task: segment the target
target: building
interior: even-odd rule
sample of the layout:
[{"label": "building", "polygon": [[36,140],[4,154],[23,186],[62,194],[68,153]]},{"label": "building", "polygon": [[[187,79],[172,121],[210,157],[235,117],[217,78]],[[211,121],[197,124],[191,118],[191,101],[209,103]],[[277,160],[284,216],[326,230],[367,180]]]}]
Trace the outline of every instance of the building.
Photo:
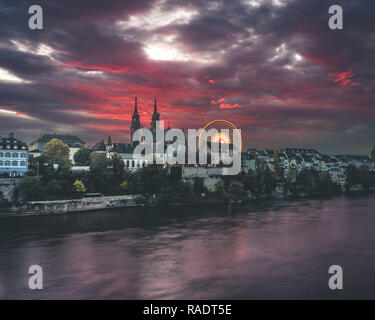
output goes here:
[{"label": "building", "polygon": [[216,183],[222,182],[223,172],[223,168],[213,167],[210,168],[206,167],[182,167],[182,171],[181,175],[184,182],[194,183],[195,179],[203,179],[204,186],[210,191],[214,191]]},{"label": "building", "polygon": [[20,140],[15,138],[13,133],[9,133],[8,137],[0,137],[0,175],[19,176],[23,176],[28,170],[28,148],[26,144]]},{"label": "building", "polygon": [[55,134],[43,134],[36,140],[30,144],[29,149],[31,156],[36,157],[40,155],[46,148],[46,144],[53,139],[58,139],[69,146],[70,151],[69,155],[69,159],[74,163],[74,154],[81,148],[85,147],[85,142],[78,137],[73,135],[65,134],[59,134],[53,133]]},{"label": "building", "polygon": [[[134,110],[133,112],[130,127],[130,135],[131,141],[128,143],[113,143],[111,136],[109,136],[106,144],[104,139],[97,143],[93,147],[93,152],[98,152],[105,153],[109,159],[116,155],[120,157],[124,162],[126,168],[131,171],[152,164],[154,161],[159,160],[164,163],[167,156],[165,153],[159,154],[154,153],[145,155],[139,154],[135,154],[134,151],[135,147],[140,143],[133,140],[134,134],[137,130],[142,129],[141,119],[138,110],[138,101],[136,96],[135,99]],[[157,110],[156,97],[154,103],[154,110],[150,127],[155,137],[156,125],[156,121],[160,121],[160,114]]]},{"label": "building", "polygon": [[371,159],[374,163],[375,161],[375,147],[373,147],[373,149],[371,153]]},{"label": "building", "polygon": [[135,104],[134,111],[132,117],[130,129],[131,135],[131,142],[133,141],[133,137],[136,130],[141,129],[141,125],[140,118],[138,111],[137,104],[137,97],[135,97]]},{"label": "building", "polygon": [[339,163],[340,162],[343,166],[353,165],[359,167],[373,168],[374,167],[374,163],[368,155],[360,155],[346,154],[342,154],[340,155],[336,155],[335,157]]},{"label": "building", "polygon": [[[298,173],[305,169],[312,169],[329,173],[332,181],[344,186],[346,182],[345,175],[346,169],[350,164],[359,167],[365,167],[371,170],[375,169],[375,163],[371,160],[369,156],[348,154],[342,155],[326,155],[321,153],[314,149],[298,148],[285,148],[277,151],[278,153],[279,167],[284,170],[284,176],[287,177],[290,169],[294,170]],[[242,171],[247,172],[250,170],[255,170],[254,164],[256,163],[256,160],[262,160],[272,171],[273,167],[274,155],[274,150],[264,149],[266,150],[249,149],[248,151],[242,153]],[[375,156],[375,150],[373,150],[372,156]]]},{"label": "building", "polygon": [[157,110],[156,98],[155,97],[154,105],[154,109],[152,117],[152,120],[150,124],[150,128],[154,138],[154,142],[156,139],[156,135],[157,123],[155,122],[160,121],[160,114]]}]

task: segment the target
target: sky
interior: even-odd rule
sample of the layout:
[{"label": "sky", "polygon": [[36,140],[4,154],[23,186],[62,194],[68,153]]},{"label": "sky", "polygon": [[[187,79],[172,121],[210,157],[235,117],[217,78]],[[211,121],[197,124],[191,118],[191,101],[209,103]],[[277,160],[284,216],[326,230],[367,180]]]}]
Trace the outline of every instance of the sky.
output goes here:
[{"label": "sky", "polygon": [[[6,136],[10,132],[27,142],[33,141],[42,133],[66,133],[78,135],[90,145],[111,136],[113,142],[129,142],[131,117],[134,107],[134,97],[138,96],[138,108],[143,126],[149,129],[153,107],[153,99],[157,98],[161,119],[175,128],[200,128],[211,120],[226,119],[241,129],[245,147],[253,148],[313,147],[324,153],[355,153],[368,154],[375,144],[375,18],[375,0],[239,0],[221,1],[199,0],[79,0],[40,0],[36,1],[16,0],[0,0],[0,136]],[[28,29],[28,9],[33,3],[43,7],[44,30]],[[340,4],[344,12],[344,30],[330,30],[328,26],[330,5]]]}]

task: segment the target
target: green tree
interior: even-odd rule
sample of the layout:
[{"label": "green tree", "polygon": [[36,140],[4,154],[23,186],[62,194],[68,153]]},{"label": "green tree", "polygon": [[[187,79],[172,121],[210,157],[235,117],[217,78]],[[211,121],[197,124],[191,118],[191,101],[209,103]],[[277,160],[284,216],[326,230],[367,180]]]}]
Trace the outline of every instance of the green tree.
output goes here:
[{"label": "green tree", "polygon": [[97,174],[105,175],[107,172],[108,167],[110,162],[105,153],[93,152],[92,152],[89,157],[90,159],[90,171],[94,171]]},{"label": "green tree", "polygon": [[257,184],[257,180],[255,174],[253,170],[249,170],[245,175],[242,181],[244,185],[246,190],[250,191],[252,195],[256,194],[257,189],[256,182]]},{"label": "green tree", "polygon": [[65,195],[65,193],[62,186],[63,181],[62,180],[52,179],[46,183],[44,191],[44,197],[46,197],[48,199],[56,199],[63,198]]},{"label": "green tree", "polygon": [[41,181],[42,176],[24,176],[21,182],[20,183],[16,188],[16,194],[17,192],[19,198],[26,200],[24,201],[43,200],[45,195],[43,184]]},{"label": "green tree", "polygon": [[359,185],[363,184],[362,183],[362,174],[360,169],[352,164],[351,164],[347,167],[346,172],[346,186],[347,190],[350,190],[352,186]]},{"label": "green tree", "polygon": [[217,181],[214,187],[214,194],[215,198],[222,200],[226,200],[228,196],[226,191],[225,188],[224,184],[222,180],[218,180],[220,181]]},{"label": "green tree", "polygon": [[130,192],[134,194],[157,194],[167,190],[168,186],[167,174],[165,169],[158,165],[152,165],[150,166],[141,168],[133,172],[128,176],[129,188]]},{"label": "green tree", "polygon": [[125,175],[125,166],[124,162],[119,156],[115,154],[110,160],[109,163],[110,173],[111,177],[110,177],[112,184],[113,187],[118,187],[124,179]]},{"label": "green tree", "polygon": [[128,181],[124,180],[120,185],[121,189],[126,192],[129,190],[129,186]]},{"label": "green tree", "polygon": [[196,178],[194,179],[193,190],[195,194],[198,194],[207,193],[207,188],[204,186],[204,182],[202,178]]},{"label": "green tree", "polygon": [[90,155],[92,151],[91,149],[85,148],[80,148],[74,155],[74,161],[76,165],[83,166],[89,166],[90,164]]},{"label": "green tree", "polygon": [[42,154],[43,158],[50,164],[57,163],[61,166],[67,166],[71,165],[71,163],[69,159],[69,155],[70,151],[69,146],[63,143],[61,140],[55,138],[47,142],[45,151]]},{"label": "green tree", "polygon": [[298,174],[297,179],[297,184],[299,189],[303,192],[308,194],[312,194],[317,193],[318,189],[318,179],[319,181],[318,172],[314,169],[304,169]]},{"label": "green tree", "polygon": [[244,184],[238,181],[234,180],[233,180],[230,185],[228,191],[228,195],[230,199],[235,200],[239,200],[245,197],[246,195]]},{"label": "green tree", "polygon": [[369,191],[373,186],[374,188],[375,182],[374,177],[374,173],[369,171],[367,168],[361,168],[362,177],[361,178],[361,184],[363,188],[365,191]]},{"label": "green tree", "polygon": [[73,188],[74,192],[78,194],[82,194],[86,193],[86,188],[83,182],[82,181],[77,179],[78,180],[75,180],[73,184]]}]

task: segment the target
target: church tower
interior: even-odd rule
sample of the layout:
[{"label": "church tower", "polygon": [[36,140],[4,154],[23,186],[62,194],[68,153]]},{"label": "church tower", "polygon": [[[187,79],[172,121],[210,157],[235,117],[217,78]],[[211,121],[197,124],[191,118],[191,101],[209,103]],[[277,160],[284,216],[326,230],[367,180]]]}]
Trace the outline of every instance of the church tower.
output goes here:
[{"label": "church tower", "polygon": [[156,122],[159,121],[160,121],[160,113],[157,112],[157,106],[156,99],[155,97],[154,106],[154,111],[152,116],[151,127],[151,131],[153,134],[155,140],[156,137]]},{"label": "church tower", "polygon": [[140,118],[137,108],[137,97],[135,97],[135,104],[134,111],[132,117],[131,125],[130,129],[131,133],[131,142],[133,142],[133,136],[135,131],[139,129],[141,129],[141,125]]}]

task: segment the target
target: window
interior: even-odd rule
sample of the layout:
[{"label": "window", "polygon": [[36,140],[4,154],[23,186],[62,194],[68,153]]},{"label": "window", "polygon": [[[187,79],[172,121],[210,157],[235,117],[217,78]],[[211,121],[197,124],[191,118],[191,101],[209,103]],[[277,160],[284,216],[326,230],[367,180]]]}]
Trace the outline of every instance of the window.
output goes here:
[{"label": "window", "polygon": [[5,153],[5,157],[8,158],[12,157],[11,156],[11,154],[12,153],[9,152]]},{"label": "window", "polygon": [[26,166],[26,161],[21,161],[20,165],[22,166]]},{"label": "window", "polygon": [[13,145],[13,149],[16,149],[14,150],[18,149],[18,147],[16,144],[14,147]]},{"label": "window", "polygon": [[20,157],[22,158],[26,158],[26,153],[21,153]]},{"label": "window", "polygon": [[3,166],[3,161],[0,160],[0,166]]},{"label": "window", "polygon": [[18,166],[18,161],[13,161],[12,164],[12,166]]},{"label": "window", "polygon": [[10,166],[10,161],[6,160],[8,161],[5,161],[5,166]]},{"label": "window", "polygon": [[0,157],[3,157],[3,153],[1,151],[0,153]]},{"label": "window", "polygon": [[18,158],[18,153],[14,152],[12,155],[13,158]]}]

